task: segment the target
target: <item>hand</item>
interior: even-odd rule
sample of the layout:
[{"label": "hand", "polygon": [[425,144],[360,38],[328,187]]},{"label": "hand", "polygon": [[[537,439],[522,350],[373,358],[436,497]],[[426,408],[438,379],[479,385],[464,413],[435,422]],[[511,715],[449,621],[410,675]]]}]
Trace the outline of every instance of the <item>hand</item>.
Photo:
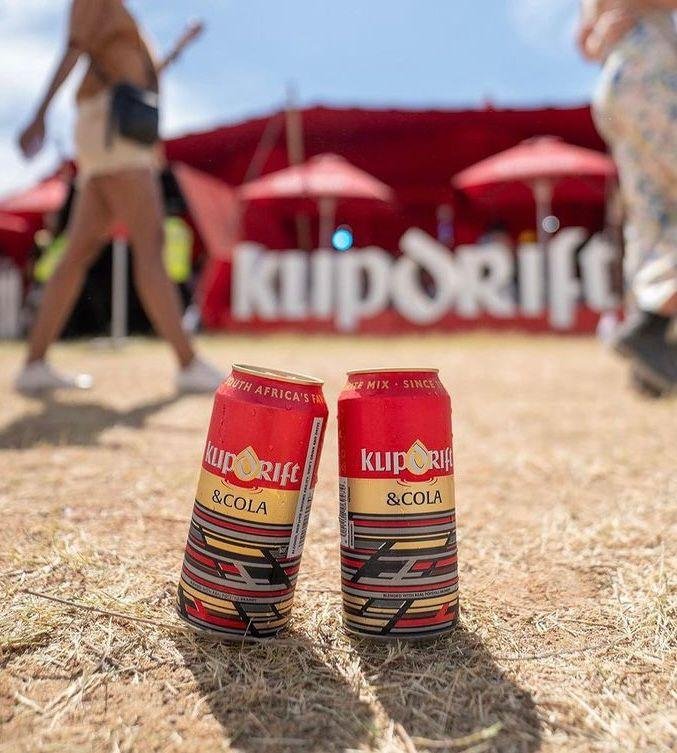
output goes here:
[{"label": "hand", "polygon": [[181,38],[180,46],[184,47],[196,40],[202,35],[205,29],[205,25],[203,21],[199,20],[196,20],[189,23]]},{"label": "hand", "polygon": [[19,137],[19,145],[23,155],[26,159],[30,159],[36,156],[41,150],[44,144],[46,131],[44,117],[39,114],[35,118],[24,130]]},{"label": "hand", "polygon": [[628,10],[619,8],[602,14],[587,42],[586,47],[591,57],[598,59],[604,58],[637,24],[637,17]]},{"label": "hand", "polygon": [[193,21],[187,25],[186,29],[177,41],[174,47],[164,60],[158,67],[158,71],[162,72],[177,61],[186,47],[198,38],[203,32],[205,28],[205,24],[201,21]]}]

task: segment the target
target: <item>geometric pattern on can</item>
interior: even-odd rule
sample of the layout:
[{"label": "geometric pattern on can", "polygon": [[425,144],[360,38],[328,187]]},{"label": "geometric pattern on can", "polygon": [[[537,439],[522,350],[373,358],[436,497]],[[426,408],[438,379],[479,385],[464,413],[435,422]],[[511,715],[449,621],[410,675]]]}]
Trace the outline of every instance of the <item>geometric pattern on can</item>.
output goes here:
[{"label": "geometric pattern on can", "polygon": [[[344,598],[344,622],[348,630],[363,634],[394,637],[431,636],[446,632],[457,620],[458,588],[456,530],[452,475],[421,484],[402,482],[365,481],[361,479],[342,479],[342,485],[347,487],[347,521],[344,527],[347,534],[341,549],[341,573]],[[360,514],[352,509],[363,509],[369,505],[360,504],[360,496],[364,502],[365,491],[372,499],[382,497],[391,501],[392,514]]]},{"label": "geometric pattern on can", "polygon": [[204,629],[263,637],[277,632],[287,621],[292,603],[292,596],[301,558],[281,556],[291,535],[291,525],[258,525],[215,513],[196,500],[191,523],[179,588],[179,602],[186,615],[192,618],[192,622]]}]

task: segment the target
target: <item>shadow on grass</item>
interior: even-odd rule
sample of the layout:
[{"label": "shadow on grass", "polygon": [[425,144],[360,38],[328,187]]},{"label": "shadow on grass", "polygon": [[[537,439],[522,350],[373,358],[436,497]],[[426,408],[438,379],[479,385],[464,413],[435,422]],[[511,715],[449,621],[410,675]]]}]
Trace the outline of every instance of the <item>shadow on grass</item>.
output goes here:
[{"label": "shadow on grass", "polygon": [[233,748],[251,753],[337,753],[357,748],[371,740],[375,733],[374,712],[368,704],[360,700],[340,673],[329,665],[318,649],[304,636],[293,631],[286,633],[282,641],[248,645],[242,648],[237,644],[220,642],[208,637],[187,635],[174,640],[192,674],[213,716],[219,723]]},{"label": "shadow on grass", "polygon": [[91,402],[61,402],[48,395],[40,398],[41,409],[39,413],[26,415],[18,418],[0,430],[0,449],[26,449],[39,444],[48,444],[58,446],[88,446],[96,444],[102,432],[114,426],[120,426],[139,429],[143,427],[148,418],[176,402],[182,395],[177,394],[139,405],[129,410],[121,410]]},{"label": "shadow on grass", "polygon": [[475,753],[494,751],[502,753],[528,753],[540,747],[541,727],[531,695],[512,680],[498,667],[478,637],[460,626],[450,635],[431,642],[388,644],[351,639],[351,644],[360,656],[362,673],[367,677],[381,705],[395,723],[400,723],[419,749],[427,750],[425,740],[456,740],[456,744],[441,748],[439,744],[433,748],[458,751],[471,750]]}]

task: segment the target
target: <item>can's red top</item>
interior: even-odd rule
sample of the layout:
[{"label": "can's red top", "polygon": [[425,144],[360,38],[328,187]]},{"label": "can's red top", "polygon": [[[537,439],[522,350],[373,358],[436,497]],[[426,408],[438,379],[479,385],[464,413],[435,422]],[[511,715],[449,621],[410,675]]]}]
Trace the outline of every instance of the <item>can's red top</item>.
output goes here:
[{"label": "can's red top", "polygon": [[353,371],[349,372],[347,383],[341,395],[341,399],[370,395],[381,395],[385,397],[413,397],[427,394],[432,395],[443,395],[447,394],[439,378],[437,369],[415,369],[377,369]]},{"label": "can's red top", "polygon": [[399,367],[395,368],[378,368],[366,369],[352,370],[348,372],[348,376],[372,374],[395,374],[393,375],[409,373],[430,373],[439,374],[439,369],[433,368],[422,368],[418,367],[414,368],[406,368]]},{"label": "can's red top", "polygon": [[233,364],[233,373],[243,374],[272,381],[282,382],[312,386],[323,386],[323,381],[311,376],[301,374],[262,367],[240,364]]},{"label": "can's red top", "polygon": [[233,400],[242,400],[249,403],[279,408],[305,411],[313,406],[326,406],[322,390],[322,381],[309,376],[259,367],[235,364],[230,374],[216,393]]}]

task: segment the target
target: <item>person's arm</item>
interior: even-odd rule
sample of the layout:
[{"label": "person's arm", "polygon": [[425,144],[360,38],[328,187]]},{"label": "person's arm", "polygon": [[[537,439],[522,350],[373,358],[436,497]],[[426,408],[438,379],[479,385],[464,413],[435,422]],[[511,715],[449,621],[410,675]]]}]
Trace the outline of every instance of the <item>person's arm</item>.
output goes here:
[{"label": "person's arm", "polygon": [[638,23],[638,11],[627,6],[623,8],[619,8],[603,13],[594,26],[588,33],[585,39],[584,55],[589,59],[602,62],[608,54]]},{"label": "person's arm", "polygon": [[19,145],[25,157],[30,158],[39,152],[43,145],[45,136],[45,117],[52,101],[74,68],[81,54],[79,50],[68,47],[63,54],[46,92],[39,104],[37,111],[32,121],[22,132],[19,137]]},{"label": "person's arm", "polygon": [[28,158],[35,156],[43,146],[45,135],[45,117],[52,101],[73,70],[78,60],[83,53],[89,54],[93,43],[96,37],[106,0],[72,0],[68,25],[68,41],[53,77],[32,121],[19,136],[19,145],[24,156]]},{"label": "person's arm", "polygon": [[186,48],[198,38],[201,36],[205,28],[203,22],[198,22],[200,21],[189,24],[185,31],[177,41],[170,51],[159,63],[157,67],[158,74],[162,73],[171,65],[176,62]]}]

